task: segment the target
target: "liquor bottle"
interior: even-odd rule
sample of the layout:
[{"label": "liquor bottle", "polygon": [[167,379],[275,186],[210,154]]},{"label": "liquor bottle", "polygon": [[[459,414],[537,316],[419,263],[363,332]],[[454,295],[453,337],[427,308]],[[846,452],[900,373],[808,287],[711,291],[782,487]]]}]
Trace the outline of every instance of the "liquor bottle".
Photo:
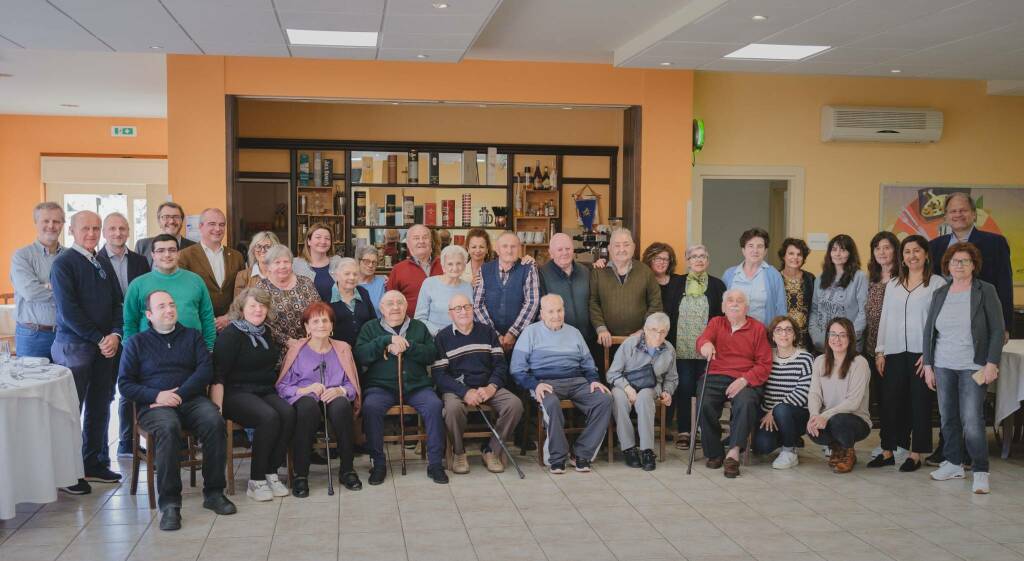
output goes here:
[{"label": "liquor bottle", "polygon": [[434,185],[439,184],[439,154],[435,152],[430,152],[429,169],[429,183]]},{"label": "liquor bottle", "polygon": [[[521,185],[519,181],[519,174],[516,173],[513,179],[513,188],[514,210],[515,216],[522,216],[522,200]],[[484,225],[483,220],[480,225]]]},{"label": "liquor bottle", "polygon": [[532,188],[532,171],[530,166],[525,166],[524,171],[523,184],[528,188]]},{"label": "liquor bottle", "polygon": [[345,206],[344,191],[340,187],[335,191],[334,202],[334,214],[339,215],[345,214]]},{"label": "liquor bottle", "polygon": [[408,156],[408,183],[413,184],[418,184],[418,170],[419,166],[418,161],[418,151],[415,149],[410,149]]},{"label": "liquor bottle", "polygon": [[309,154],[304,153],[299,155],[299,177],[301,186],[308,186],[310,178],[310,163]]},{"label": "liquor bottle", "polygon": [[537,159],[533,172],[532,181],[535,189],[543,189],[543,177],[541,172],[540,163]]},{"label": "liquor bottle", "polygon": [[544,188],[549,190],[552,188],[551,177],[549,168],[545,165],[542,177],[542,184]]}]

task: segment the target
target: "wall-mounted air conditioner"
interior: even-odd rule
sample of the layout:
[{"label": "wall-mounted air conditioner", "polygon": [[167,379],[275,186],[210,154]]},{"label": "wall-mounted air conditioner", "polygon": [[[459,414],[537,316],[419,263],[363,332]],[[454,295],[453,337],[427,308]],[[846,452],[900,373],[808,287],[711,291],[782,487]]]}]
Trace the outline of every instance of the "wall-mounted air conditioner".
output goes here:
[{"label": "wall-mounted air conditioner", "polygon": [[940,110],[925,108],[859,107],[854,106],[824,106],[821,112],[821,137],[823,142],[887,142],[920,143],[936,142],[941,138],[943,126],[943,114]]}]

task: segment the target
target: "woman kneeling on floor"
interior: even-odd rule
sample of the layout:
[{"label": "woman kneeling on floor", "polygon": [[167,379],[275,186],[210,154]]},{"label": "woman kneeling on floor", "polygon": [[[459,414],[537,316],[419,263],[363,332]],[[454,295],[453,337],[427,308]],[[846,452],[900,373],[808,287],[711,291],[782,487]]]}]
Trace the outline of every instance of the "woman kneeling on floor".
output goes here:
[{"label": "woman kneeling on floor", "polygon": [[[615,422],[626,465],[633,467],[641,467],[647,472],[657,468],[654,451],[654,418],[658,398],[668,407],[678,383],[674,347],[665,340],[670,326],[670,317],[661,311],[647,317],[642,334],[630,336],[619,348],[607,373],[607,380],[612,389]],[[636,446],[636,441],[630,414],[632,408],[636,408],[638,429],[640,436],[640,450]]]},{"label": "woman kneeling on floor", "polygon": [[773,469],[786,469],[798,465],[797,446],[806,429],[809,416],[807,409],[807,399],[811,378],[813,356],[805,350],[794,345],[800,335],[796,321],[788,316],[777,316],[768,327],[768,336],[773,347],[771,372],[765,386],[765,392],[761,407],[764,412],[754,436],[753,443],[754,452],[758,454],[769,454],[781,446],[781,451],[772,464]]},{"label": "woman kneeling on floor", "polygon": [[870,435],[870,419],[868,411],[870,370],[866,359],[856,352],[853,339],[856,335],[851,321],[843,317],[838,317],[829,321],[826,327],[826,337],[825,354],[816,358],[813,365],[810,391],[808,397],[808,409],[810,416],[807,426],[807,432],[816,443],[830,447],[831,453],[829,463],[835,473],[846,473],[852,470],[856,462],[854,444]]},{"label": "woman kneeling on floor", "polygon": [[357,372],[351,349],[347,343],[330,338],[335,318],[332,308],[324,302],[314,302],[307,307],[301,316],[308,338],[291,342],[277,384],[278,393],[296,409],[296,421],[292,445],[295,475],[292,492],[294,496],[303,498],[309,495],[308,479],[311,451],[314,438],[324,419],[324,407],[330,426],[323,430],[333,429],[331,439],[337,446],[340,461],[339,480],[348,490],[359,490],[363,486],[353,467],[354,412],[359,408],[360,393]]}]

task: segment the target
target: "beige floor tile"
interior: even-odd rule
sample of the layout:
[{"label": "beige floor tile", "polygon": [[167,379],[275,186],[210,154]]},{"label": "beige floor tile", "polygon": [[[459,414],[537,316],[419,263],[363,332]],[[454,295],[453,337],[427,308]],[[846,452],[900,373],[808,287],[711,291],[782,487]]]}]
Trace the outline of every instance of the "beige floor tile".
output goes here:
[{"label": "beige floor tile", "polygon": [[265,558],[269,555],[271,543],[271,537],[251,537],[211,538],[207,539],[199,556],[199,560],[220,561],[229,560],[248,561]]},{"label": "beige floor tile", "polygon": [[747,534],[739,536],[729,536],[750,554],[756,556],[768,554],[772,554],[795,553],[809,550],[807,546],[786,534],[770,533],[772,534]]},{"label": "beige floor tile", "polygon": [[575,522],[567,524],[552,523],[552,524],[536,525],[529,527],[536,541],[543,543],[555,542],[559,540],[586,541],[599,541],[599,538],[593,528],[584,521],[580,520]]},{"label": "beige floor tile", "polygon": [[338,540],[331,538],[329,539],[317,536],[275,536],[269,554],[268,561],[332,561],[338,558]]},{"label": "beige floor tile", "polygon": [[363,533],[370,532],[392,532],[396,531],[401,532],[402,526],[399,517],[394,513],[368,513],[362,516],[343,517],[340,528],[341,534]]},{"label": "beige floor tile", "polygon": [[23,526],[25,528],[48,528],[71,527],[84,527],[93,515],[93,512],[89,511],[55,512],[45,512],[39,511],[30,518]]},{"label": "beige floor tile", "polygon": [[1024,542],[1024,525],[1018,523],[984,526],[977,528],[977,532],[999,543],[1020,543]]},{"label": "beige floor tile", "polygon": [[902,529],[899,525],[887,518],[874,513],[838,513],[836,514],[824,514],[826,518],[837,526],[848,531],[860,531],[894,529]]},{"label": "beige floor tile", "polygon": [[553,507],[519,508],[520,513],[526,522],[531,528],[539,526],[543,526],[555,524],[566,524],[586,521],[576,509],[569,506],[562,505]]},{"label": "beige floor tile", "polygon": [[549,561],[576,561],[583,559],[590,561],[615,561],[615,556],[601,541],[590,541],[574,542],[563,539],[549,542],[540,542],[540,545]]},{"label": "beige floor tile", "polygon": [[[273,535],[277,519],[253,518],[239,518],[235,516],[217,516],[207,540],[216,540],[228,538],[263,537]],[[335,524],[325,525],[325,532],[337,531]]]},{"label": "beige floor tile", "polygon": [[931,542],[941,546],[946,544],[961,543],[992,543],[991,539],[977,532],[962,526],[935,526],[912,530],[913,533],[926,539]]},{"label": "beige floor tile", "polygon": [[632,506],[627,505],[625,506],[600,508],[579,508],[580,513],[591,525],[600,524],[635,524],[646,523],[646,519]]},{"label": "beige floor tile", "polygon": [[733,540],[723,535],[695,535],[684,537],[670,536],[666,537],[674,547],[688,559],[710,556],[741,555],[746,555],[745,550]]},{"label": "beige floor tile", "polygon": [[330,535],[332,539],[336,537],[340,530],[336,515],[333,517],[328,516],[320,517],[313,516],[309,517],[303,517],[279,518],[272,530],[275,536],[296,536],[319,535]]},{"label": "beige floor tile", "polygon": [[[130,561],[195,561],[200,553],[205,542],[201,540],[179,540],[161,544],[145,543],[141,542],[137,544],[128,559]],[[163,532],[167,534],[174,534],[178,532]]]},{"label": "beige floor tile", "polygon": [[54,545],[67,546],[76,536],[82,529],[74,527],[64,527],[62,528],[22,528],[13,533],[4,543],[8,546],[35,546]]},{"label": "beige floor tile", "polygon": [[530,544],[537,543],[534,535],[524,523],[518,526],[486,527],[481,527],[467,528],[470,540],[477,548],[484,547],[489,547],[498,544],[505,545]]},{"label": "beige floor tile", "polygon": [[62,545],[47,545],[43,546],[35,545],[18,546],[6,543],[0,546],[0,560],[7,561],[54,561],[62,552],[66,547]]},{"label": "beige floor tile", "polygon": [[942,545],[944,549],[969,561],[1019,561],[1024,560],[1024,556],[1019,552],[1000,544],[955,543]]},{"label": "beige floor tile", "polygon": [[606,540],[605,544],[620,561],[663,560],[670,560],[677,561],[684,560],[683,556],[665,539],[650,539],[637,537],[637,539],[630,539],[615,541]]},{"label": "beige floor tile", "polygon": [[749,534],[781,534],[785,532],[773,522],[777,519],[782,517],[773,517],[769,520],[768,518],[760,516],[752,516],[748,516],[726,519],[717,519],[713,522],[722,532],[728,535],[733,536]]},{"label": "beige floor tile", "polygon": [[533,542],[523,543],[505,543],[499,542],[498,544],[482,545],[477,545],[476,550],[478,558],[482,560],[521,561],[537,561],[545,558],[544,552],[539,545]]},{"label": "beige floor tile", "polygon": [[108,510],[104,509],[96,513],[89,521],[90,525],[115,525],[126,524],[130,525],[147,524],[158,514],[158,510],[138,509],[112,509]]},{"label": "beige floor tile", "polygon": [[519,511],[515,507],[502,510],[471,512],[461,512],[461,516],[466,528],[505,527],[526,527],[525,521]]},{"label": "beige floor tile", "polygon": [[78,535],[74,541],[81,543],[126,542],[135,542],[139,540],[149,527],[149,524],[125,525],[111,525],[107,526],[90,523]]},{"label": "beige floor tile", "polygon": [[819,555],[828,561],[890,561],[893,559],[877,549],[872,548],[868,549],[862,549],[838,551],[825,551],[819,552]]},{"label": "beige floor tile", "polygon": [[656,540],[662,538],[662,534],[656,529],[647,523],[623,523],[607,521],[592,523],[591,526],[601,539],[606,542],[613,541],[620,541],[633,539],[638,540]]},{"label": "beige floor tile", "polygon": [[948,551],[937,546],[926,546],[922,547],[905,547],[884,552],[897,561],[960,561],[960,557]]},{"label": "beige floor tile", "polygon": [[133,550],[134,544],[129,542],[109,542],[107,543],[74,543],[70,546],[58,557],[58,561],[125,561]]},{"label": "beige floor tile", "polygon": [[415,529],[416,531],[437,529],[442,530],[446,529],[459,528],[464,526],[463,519],[460,513],[456,510],[451,510],[443,509],[443,510],[432,512],[428,510],[420,510],[409,513],[403,511],[401,515],[401,523],[404,528]]},{"label": "beige floor tile", "polygon": [[810,549],[817,552],[834,552],[839,551],[873,549],[868,543],[860,539],[856,536],[848,532],[839,530],[835,531],[815,532],[796,532],[791,534],[803,543]]}]

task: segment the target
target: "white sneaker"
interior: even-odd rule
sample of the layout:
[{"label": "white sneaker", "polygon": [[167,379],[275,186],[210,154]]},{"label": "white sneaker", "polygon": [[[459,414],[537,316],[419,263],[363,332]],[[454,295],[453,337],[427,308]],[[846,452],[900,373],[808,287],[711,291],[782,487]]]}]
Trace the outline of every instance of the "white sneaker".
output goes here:
[{"label": "white sneaker", "polygon": [[289,489],[280,481],[278,475],[276,474],[266,474],[266,481],[270,488],[274,497],[287,497],[290,493]]},{"label": "white sneaker", "polygon": [[965,476],[962,466],[952,464],[948,461],[943,461],[938,469],[931,472],[930,476],[933,480],[940,481],[944,481],[952,479],[963,479]]},{"label": "white sneaker", "polygon": [[274,495],[270,487],[266,481],[258,481],[250,480],[248,483],[246,495],[250,498],[257,501],[273,501]]},{"label": "white sneaker", "polygon": [[989,477],[989,473],[985,472],[974,472],[972,489],[974,494],[990,494]]},{"label": "white sneaker", "polygon": [[774,469],[788,469],[797,466],[799,462],[798,456],[794,452],[783,450],[773,462],[771,467]]},{"label": "white sneaker", "polygon": [[829,459],[831,455],[831,450],[829,446],[822,446],[822,452],[825,459]]}]

